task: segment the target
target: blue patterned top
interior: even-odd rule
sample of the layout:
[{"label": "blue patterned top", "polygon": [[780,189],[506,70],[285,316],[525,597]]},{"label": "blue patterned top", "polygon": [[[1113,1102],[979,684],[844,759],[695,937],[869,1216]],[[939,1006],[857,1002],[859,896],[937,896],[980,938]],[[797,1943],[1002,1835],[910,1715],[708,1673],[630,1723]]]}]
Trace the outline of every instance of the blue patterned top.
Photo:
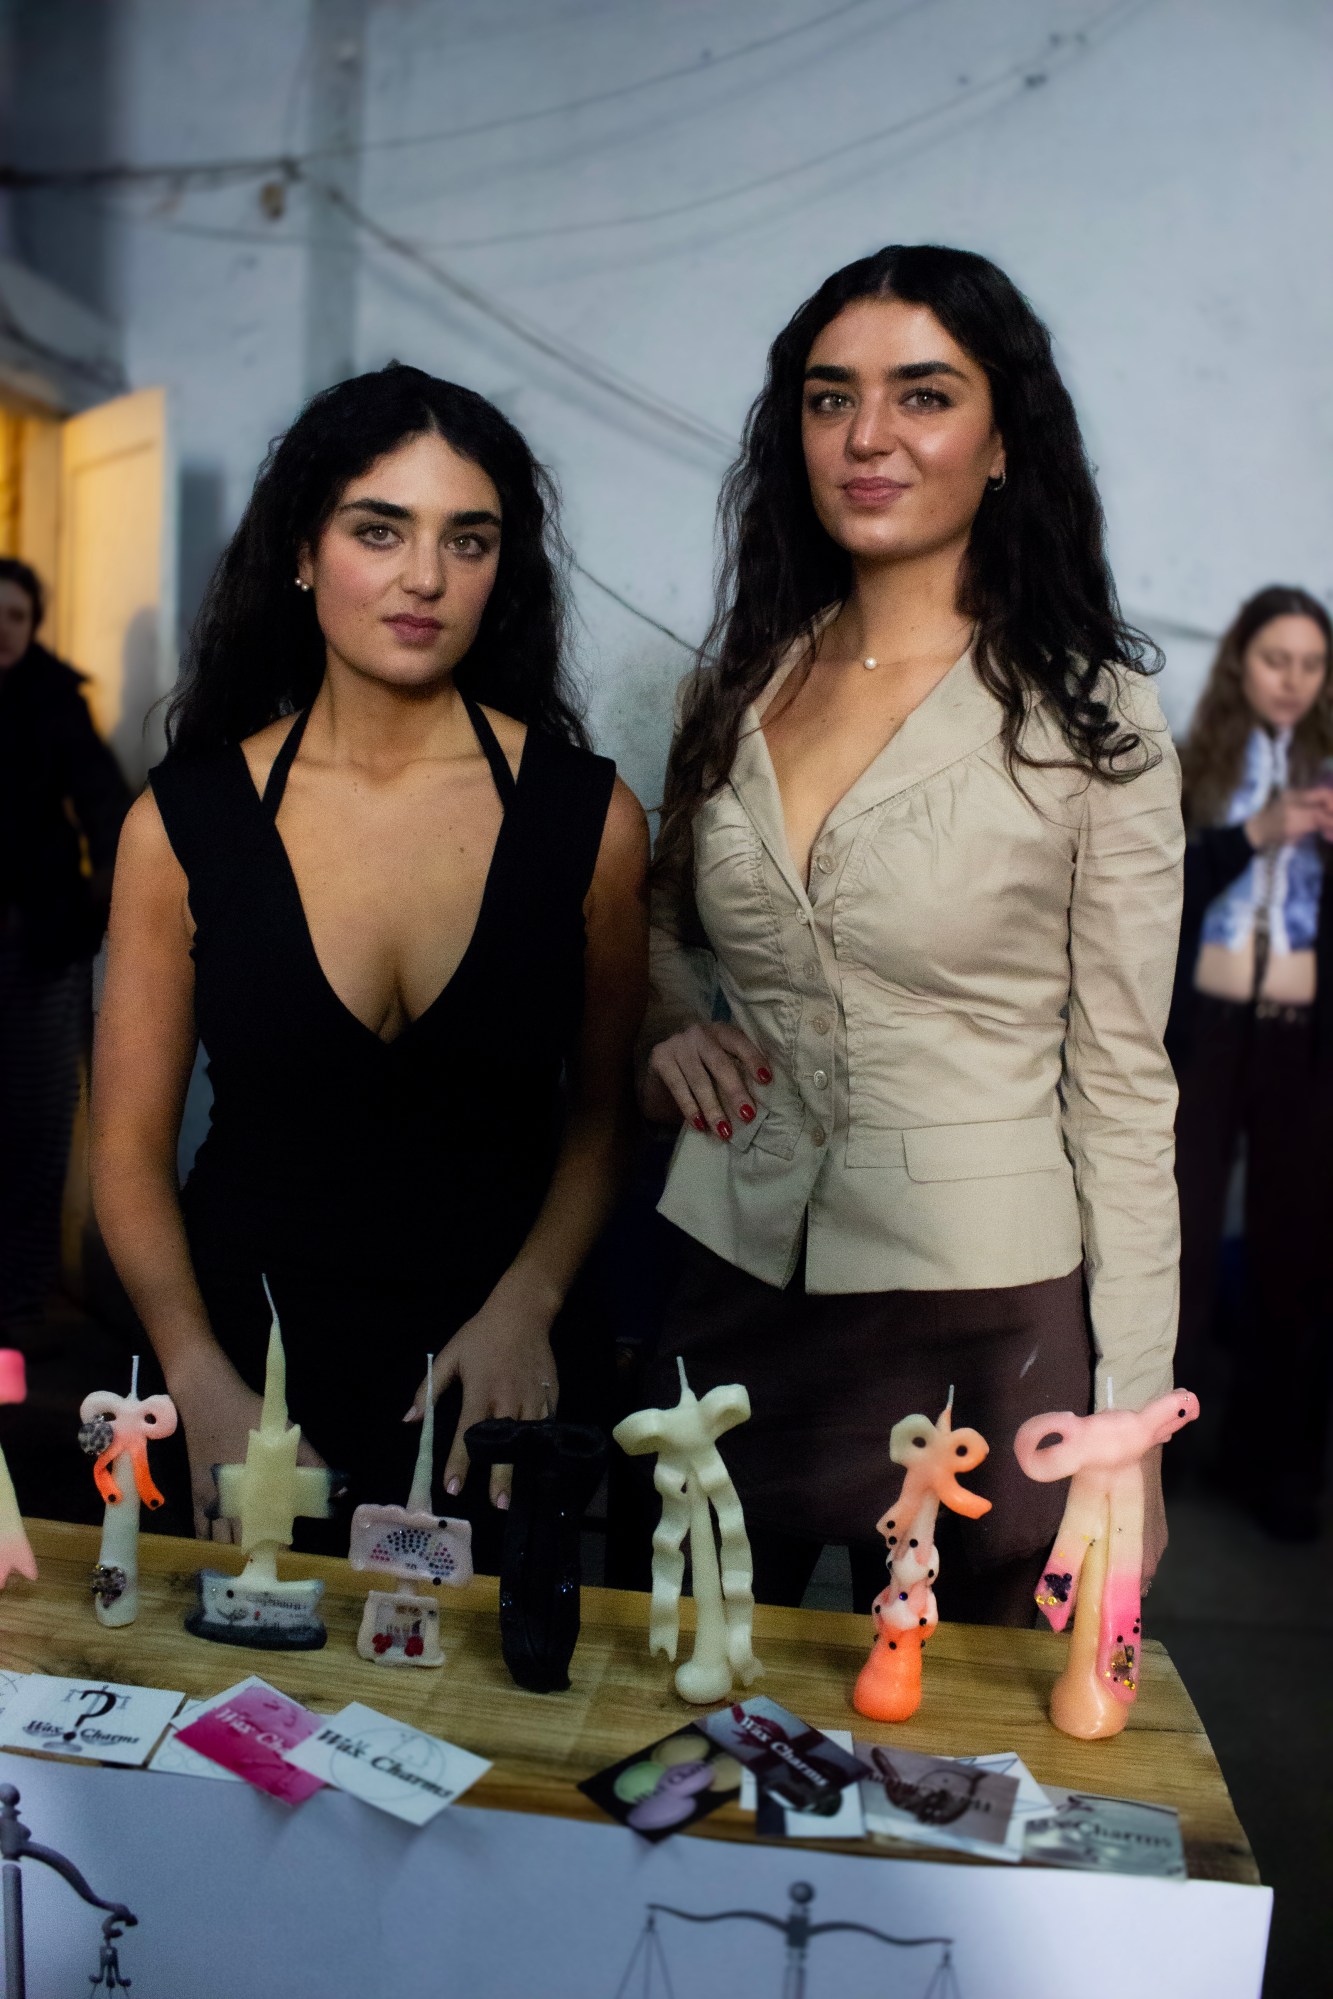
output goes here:
[{"label": "blue patterned top", "polygon": [[[1254,933],[1257,910],[1266,908],[1271,956],[1315,948],[1324,863],[1321,843],[1314,833],[1300,840],[1256,854],[1246,870],[1208,905],[1202,929],[1202,942],[1236,950],[1244,948]],[[1256,726],[1248,740],[1241,779],[1222,823],[1236,826],[1266,805],[1273,793],[1287,787],[1291,731],[1274,736]]]}]

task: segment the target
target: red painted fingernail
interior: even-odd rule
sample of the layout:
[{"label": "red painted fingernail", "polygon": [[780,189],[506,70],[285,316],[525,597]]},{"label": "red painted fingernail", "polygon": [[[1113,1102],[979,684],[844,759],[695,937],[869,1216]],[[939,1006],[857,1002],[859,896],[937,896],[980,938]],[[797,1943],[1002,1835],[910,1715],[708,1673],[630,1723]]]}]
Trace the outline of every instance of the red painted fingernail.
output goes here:
[{"label": "red painted fingernail", "polygon": [[716,1126],[717,1134],[725,1141],[729,1141],[733,1134],[733,1129],[730,1123],[725,1119],[719,1121]]},{"label": "red painted fingernail", "polygon": [[747,1103],[742,1103],[739,1108],[739,1113],[742,1119],[748,1123],[753,1120],[756,1114],[755,1107]]},{"label": "red painted fingernail", "polygon": [[766,1067],[761,1067],[755,1071],[758,1081],[764,1084],[770,1083],[773,1079],[772,1072]]},{"label": "red painted fingernail", "polygon": [[692,1120],[692,1124],[696,1130],[702,1133],[707,1131],[707,1123],[702,1115],[695,1115]]}]

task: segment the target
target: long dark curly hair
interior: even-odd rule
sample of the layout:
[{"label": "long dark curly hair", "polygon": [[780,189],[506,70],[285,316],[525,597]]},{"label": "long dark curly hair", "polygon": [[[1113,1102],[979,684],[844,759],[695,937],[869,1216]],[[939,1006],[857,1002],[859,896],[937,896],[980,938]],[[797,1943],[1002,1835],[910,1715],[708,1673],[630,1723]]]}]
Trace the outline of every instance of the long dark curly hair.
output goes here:
[{"label": "long dark curly hair", "polygon": [[[1243,690],[1245,652],[1264,626],[1279,617],[1294,615],[1310,618],[1323,634],[1326,657],[1333,664],[1333,624],[1323,603],[1297,586],[1270,585],[1252,596],[1242,606],[1221,641],[1181,752],[1184,809],[1191,831],[1220,822],[1241,779],[1246,744],[1257,721]],[[1308,784],[1333,752],[1333,672],[1327,671],[1316,702],[1293,732],[1289,768],[1293,784]]]},{"label": "long dark curly hair", "polygon": [[381,370],[344,381],[316,395],[269,451],[244,515],[212,577],[187,647],[183,678],[168,708],[167,731],[171,754],[188,754],[243,740],[281,715],[309,706],[321,684],[327,655],[312,596],[294,587],[299,552],[315,545],[348,482],[412,436],[435,433],[490,476],[501,500],[502,534],[496,579],[475,640],[456,670],[457,683],[470,696],[544,732],[587,746],[581,708],[565,662],[565,545],[559,529],[555,487],[516,428],[482,395],[394,362]]},{"label": "long dark curly hair", "polygon": [[740,455],[725,479],[719,506],[722,550],[716,614],[687,689],[666,779],[656,866],[659,878],[687,886],[693,814],[726,780],[735,756],[742,718],[794,641],[813,641],[819,613],[845,600],[852,583],[852,560],[820,524],[812,504],[801,439],[803,375],[818,333],[853,301],[892,298],[927,307],[988,377],[995,419],[1007,452],[1003,490],[987,493],[974,521],[962,569],[958,609],[974,623],[975,668],[1003,709],[1003,735],[1010,766],[1039,763],[1021,747],[1021,726],[1034,693],[1049,698],[1074,765],[1115,781],[1134,777],[1156,760],[1157,752],[1117,717],[1106,697],[1105,668],[1148,674],[1162,664],[1156,646],[1122,620],[1105,555],[1103,516],[1072,404],[1052,357],[1049,333],[1008,277],[980,255],[946,247],[893,245],[838,270],[800,307],[771,347],[765,386],[749,412]]}]

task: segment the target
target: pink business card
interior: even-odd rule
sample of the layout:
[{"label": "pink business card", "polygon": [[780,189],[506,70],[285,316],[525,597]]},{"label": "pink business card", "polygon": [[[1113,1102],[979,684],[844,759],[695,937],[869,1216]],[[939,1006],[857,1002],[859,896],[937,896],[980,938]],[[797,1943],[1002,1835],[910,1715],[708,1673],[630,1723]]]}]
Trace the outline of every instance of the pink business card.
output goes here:
[{"label": "pink business card", "polygon": [[320,1780],[286,1762],[284,1753],[313,1735],[324,1719],[273,1689],[255,1687],[206,1712],[178,1734],[179,1742],[216,1762],[240,1778],[288,1804],[299,1804],[323,1786]]}]

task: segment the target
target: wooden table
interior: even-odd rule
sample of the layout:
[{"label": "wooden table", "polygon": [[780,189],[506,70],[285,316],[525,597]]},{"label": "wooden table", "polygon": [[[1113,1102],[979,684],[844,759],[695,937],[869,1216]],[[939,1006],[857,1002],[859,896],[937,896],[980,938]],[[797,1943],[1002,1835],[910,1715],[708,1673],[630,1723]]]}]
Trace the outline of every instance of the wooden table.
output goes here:
[{"label": "wooden table", "polygon": [[[0,1667],[171,1688],[204,1697],[256,1672],[312,1708],[331,1713],[355,1699],[466,1747],[494,1763],[467,1803],[606,1821],[575,1784],[686,1723],[695,1712],[675,1694],[667,1665],[647,1653],[648,1598],[638,1594],[587,1587],[569,1692],[539,1696],[514,1687],[501,1660],[494,1578],[440,1593],[445,1663],[441,1671],[380,1667],[359,1659],[354,1646],[364,1597],[373,1580],[332,1559],[292,1557],[283,1572],[323,1577],[328,1646],[316,1653],[272,1652],[210,1643],[187,1635],[182,1620],[195,1601],[192,1576],[201,1563],[240,1570],[240,1551],[145,1533],[140,1542],[140,1613],[133,1627],[105,1631],[95,1619],[87,1584],[100,1538],[91,1527],[32,1521],[29,1534],[42,1572],[37,1586],[13,1577],[0,1598]],[[1050,1690],[1063,1662],[1065,1641],[1048,1632],[941,1624],[927,1649],[923,1706],[909,1724],[891,1728],[857,1716],[849,1696],[869,1644],[869,1621],[857,1615],[758,1607],[755,1647],[767,1670],[756,1687],[818,1726],[852,1728],[859,1737],[946,1755],[1017,1751],[1039,1782],[1167,1804],[1180,1813],[1190,1877],[1254,1885],[1260,1877],[1201,1722],[1163,1646],[1149,1639],[1144,1646],[1144,1683],[1125,1733],[1108,1742],[1085,1744],[1059,1735],[1044,1718]],[[753,1821],[731,1804],[698,1825],[700,1837],[753,1839]],[[896,1857],[951,1858],[945,1850],[867,1841]]]}]

